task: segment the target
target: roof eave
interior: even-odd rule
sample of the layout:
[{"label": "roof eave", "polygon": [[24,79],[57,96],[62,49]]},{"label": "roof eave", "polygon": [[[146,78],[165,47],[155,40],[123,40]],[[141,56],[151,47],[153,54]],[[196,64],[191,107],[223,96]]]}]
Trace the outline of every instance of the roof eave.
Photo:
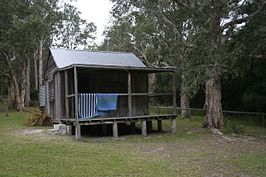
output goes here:
[{"label": "roof eave", "polygon": [[102,65],[85,65],[77,64],[73,64],[62,68],[59,68],[58,71],[61,71],[73,68],[73,67],[86,68],[98,69],[109,70],[124,70],[137,71],[141,71],[150,73],[163,72],[173,72],[177,71],[177,68],[175,67],[159,68],[141,67],[122,66]]}]

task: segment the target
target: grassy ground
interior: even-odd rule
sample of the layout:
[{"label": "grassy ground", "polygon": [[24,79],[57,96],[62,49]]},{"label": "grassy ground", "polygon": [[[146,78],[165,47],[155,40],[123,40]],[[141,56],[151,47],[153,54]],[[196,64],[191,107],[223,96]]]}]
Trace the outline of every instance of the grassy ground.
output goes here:
[{"label": "grassy ground", "polygon": [[[131,135],[123,136],[120,141],[115,141],[108,137],[97,138],[93,137],[89,137],[83,138],[81,142],[74,141],[73,137],[54,135],[48,132],[48,128],[38,127],[33,128],[24,125],[31,113],[23,113],[11,112],[9,117],[5,117],[4,113],[0,114],[0,176],[6,177],[11,176],[153,176],[262,176],[266,176],[266,142],[265,138],[266,132],[265,128],[250,126],[243,124],[241,135],[230,132],[230,127],[224,130],[227,134],[227,138],[216,135],[208,130],[199,128],[201,124],[202,117],[195,117],[191,120],[177,119],[177,125],[178,131],[175,135],[165,132],[160,134],[156,133],[152,134],[145,138],[140,135]],[[170,126],[168,122],[164,122],[163,129],[167,130]]]}]

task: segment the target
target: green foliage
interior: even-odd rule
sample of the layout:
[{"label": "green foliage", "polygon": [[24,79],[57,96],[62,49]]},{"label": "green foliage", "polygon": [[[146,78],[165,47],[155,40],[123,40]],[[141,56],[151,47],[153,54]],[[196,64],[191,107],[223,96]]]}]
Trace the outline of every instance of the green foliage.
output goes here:
[{"label": "green foliage", "polygon": [[[0,74],[1,78],[0,83],[0,94],[8,95],[9,103],[13,106],[12,102],[14,102],[18,110],[23,110],[24,105],[29,105],[30,89],[35,92],[38,87],[37,83],[34,87],[29,85],[35,85],[34,79],[41,86],[43,80],[42,76],[44,66],[40,67],[46,63],[45,61],[48,57],[49,47],[53,46],[69,48],[74,48],[81,47],[85,49],[92,48],[96,46],[93,42],[95,38],[96,27],[93,23],[89,23],[80,18],[80,13],[77,8],[67,3],[62,2],[59,0],[29,0],[25,1],[17,0],[4,0],[0,2],[1,7],[0,12]],[[36,69],[39,74],[35,76],[34,69]],[[32,68],[33,62],[35,66]],[[37,97],[32,96],[33,99]]]},{"label": "green foliage", "polygon": [[89,23],[85,20],[80,17],[81,12],[74,6],[70,4],[66,3],[63,8],[63,12],[61,14],[61,18],[59,23],[56,27],[56,34],[54,37],[53,45],[60,47],[74,49],[83,47],[85,49],[92,47],[96,44],[92,42],[95,39],[96,27],[94,23]]},{"label": "green foliage", "polygon": [[[180,70],[179,77],[180,94],[184,94],[192,98],[197,94],[198,90],[204,88],[204,83],[210,78],[214,77],[221,78],[223,82],[222,89],[222,94],[226,97],[222,100],[226,109],[231,109],[263,110],[265,107],[265,71],[264,67],[265,49],[265,2],[261,0],[253,1],[208,1],[200,0],[184,1],[180,0],[174,1],[169,0],[159,1],[137,1],[129,0],[123,1],[113,0],[114,5],[112,9],[112,24],[105,32],[106,37],[102,49],[108,50],[129,51],[133,52],[151,66],[164,66],[165,63],[175,66]],[[232,88],[235,84],[230,81],[235,78],[239,79],[241,87],[236,89]],[[158,88],[164,88],[165,84],[161,81]],[[202,103],[197,102],[197,106],[202,107]]]},{"label": "green foliage", "polygon": [[[225,108],[228,109],[252,111],[265,112],[266,104],[266,74],[265,67],[266,63],[264,59],[266,55],[265,53],[266,39],[266,27],[265,29],[266,21],[266,17],[265,4],[263,10],[262,10],[246,22],[245,26],[234,32],[230,41],[228,41],[228,50],[232,53],[231,57],[236,62],[232,63],[232,67],[235,68],[235,75],[230,76],[227,80],[224,81],[224,90],[223,94],[225,99],[224,104]],[[260,5],[263,1],[254,1],[248,4],[242,9],[248,14],[255,12],[256,6]]]}]

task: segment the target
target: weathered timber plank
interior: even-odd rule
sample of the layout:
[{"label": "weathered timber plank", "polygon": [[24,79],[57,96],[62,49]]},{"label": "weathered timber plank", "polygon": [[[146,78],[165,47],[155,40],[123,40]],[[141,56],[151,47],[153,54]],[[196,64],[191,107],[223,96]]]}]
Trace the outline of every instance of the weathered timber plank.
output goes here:
[{"label": "weathered timber plank", "polygon": [[81,136],[80,126],[78,116],[78,82],[77,69],[78,68],[74,67],[74,83],[75,99],[75,117],[76,121],[75,132],[75,136],[76,140],[79,140]]},{"label": "weathered timber plank", "polygon": [[142,134],[143,136],[147,136],[147,121],[146,120],[142,120],[141,124]]},{"label": "weathered timber plank", "polygon": [[132,93],[131,78],[131,74],[132,73],[128,72],[128,115],[131,116],[132,116]]},{"label": "weathered timber plank", "polygon": [[117,122],[113,122],[113,138],[116,139],[118,138],[118,126]]},{"label": "weathered timber plank", "polygon": [[67,119],[69,119],[69,103],[67,95],[68,97],[68,75],[67,70],[64,71],[65,79],[65,108],[66,114],[65,112],[66,118]]}]

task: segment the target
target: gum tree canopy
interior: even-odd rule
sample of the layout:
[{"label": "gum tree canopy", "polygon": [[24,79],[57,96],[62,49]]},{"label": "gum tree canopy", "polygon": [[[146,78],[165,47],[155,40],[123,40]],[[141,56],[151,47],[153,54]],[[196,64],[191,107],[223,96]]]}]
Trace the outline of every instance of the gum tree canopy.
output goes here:
[{"label": "gum tree canopy", "polygon": [[[182,82],[181,95],[181,106],[185,108],[189,106],[189,98],[196,94],[199,85],[205,86],[205,102],[206,116],[202,127],[219,128],[223,127],[223,116],[221,100],[221,78],[228,75],[233,75],[238,68],[236,65],[238,64],[234,56],[239,47],[230,48],[233,35],[245,27],[249,23],[265,11],[265,0],[259,0],[178,0],[127,0],[123,1],[113,0],[114,4],[112,12],[113,18],[113,24],[106,32],[105,47],[115,46],[121,50],[134,50],[146,60],[156,59],[157,64],[165,62],[176,66],[181,69]],[[185,112],[184,116],[190,114]],[[118,45],[124,43],[128,45]]]}]

